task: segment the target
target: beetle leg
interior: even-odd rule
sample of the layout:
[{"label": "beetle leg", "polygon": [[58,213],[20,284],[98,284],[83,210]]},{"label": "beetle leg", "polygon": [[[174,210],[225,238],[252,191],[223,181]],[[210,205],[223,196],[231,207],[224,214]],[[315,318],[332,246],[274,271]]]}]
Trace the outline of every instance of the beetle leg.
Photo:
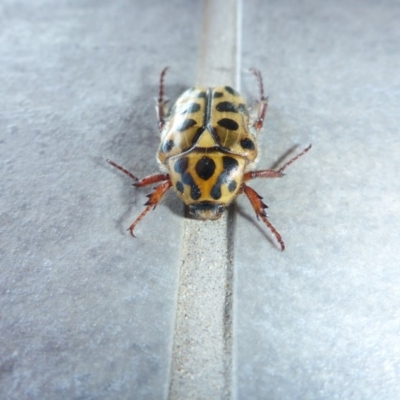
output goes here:
[{"label": "beetle leg", "polygon": [[281,236],[275,228],[268,219],[266,212],[265,214],[265,209],[267,206],[262,200],[262,198],[255,190],[243,183],[242,185],[242,189],[248,198],[256,214],[258,220],[261,216],[261,218],[275,236],[281,247],[281,251],[284,251],[285,245]]},{"label": "beetle leg", "polygon": [[172,184],[169,178],[166,180],[155,188],[154,188],[153,192],[146,196],[150,199],[145,203],[146,208],[143,211],[130,226],[128,229],[133,237],[136,237],[133,233],[134,228],[147,213],[151,208],[155,209],[157,205],[162,199],[166,192],[171,188]]},{"label": "beetle leg", "polygon": [[133,180],[138,181],[140,180],[129,171],[123,167],[117,164],[111,160],[107,159],[107,162],[114,167],[118,169],[133,179]]},{"label": "beetle leg", "polygon": [[148,176],[140,180],[129,171],[123,167],[117,164],[110,160],[107,160],[109,164],[113,166],[132,178],[135,182],[133,185],[136,187],[141,187],[156,183],[161,182],[158,186],[154,188],[153,192],[146,196],[150,199],[145,203],[146,208],[143,211],[130,226],[128,229],[134,238],[133,230],[137,224],[147,213],[151,208],[155,209],[157,205],[162,199],[166,192],[171,188],[172,184],[168,174],[156,174]]},{"label": "beetle leg", "polygon": [[251,171],[244,174],[244,181],[247,181],[258,177],[271,178],[281,177],[284,176],[284,170],[302,156],[309,151],[312,145],[311,144],[306,148],[302,151],[302,152],[298,154],[286,163],[278,170],[269,170]]},{"label": "beetle leg", "polygon": [[260,71],[256,69],[253,68],[249,70],[256,76],[259,88],[259,93],[260,97],[258,102],[257,105],[258,109],[258,113],[256,121],[254,123],[254,127],[258,133],[262,128],[267,110],[268,104],[268,99],[269,98],[264,95],[264,89],[262,76]]},{"label": "beetle leg", "polygon": [[169,68],[170,67],[165,67],[162,71],[160,76],[159,91],[159,95],[157,100],[156,109],[158,120],[158,124],[160,132],[163,128],[165,123],[165,118],[168,113],[168,108],[167,106],[168,100],[164,100],[164,80],[166,73]]},{"label": "beetle leg", "polygon": [[154,174],[141,179],[134,183],[133,185],[138,188],[139,187],[147,186],[147,185],[160,182],[163,181],[169,180],[169,174]]},{"label": "beetle leg", "polygon": [[135,182],[133,185],[136,187],[141,187],[167,180],[169,179],[169,175],[167,174],[157,174],[151,175],[141,179],[139,179],[135,176],[129,171],[123,167],[110,160],[107,160],[108,163],[121,171],[133,179]]}]

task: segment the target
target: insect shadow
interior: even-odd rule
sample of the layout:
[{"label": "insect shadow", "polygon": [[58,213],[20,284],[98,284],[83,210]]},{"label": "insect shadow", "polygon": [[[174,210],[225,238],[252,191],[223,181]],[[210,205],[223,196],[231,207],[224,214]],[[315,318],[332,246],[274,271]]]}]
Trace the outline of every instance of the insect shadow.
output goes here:
[{"label": "insect shadow", "polygon": [[[269,231],[265,230],[264,226],[260,223],[256,223],[260,221],[258,221],[256,216],[254,215],[250,215],[250,213],[246,211],[245,210],[242,206],[235,202],[230,207],[228,207],[233,209],[233,211],[229,211],[239,214],[249,223],[250,223],[256,227],[268,241],[271,245],[277,248],[280,248],[276,244],[271,236],[270,237]],[[235,222],[233,225],[234,227],[237,223],[236,219],[235,218]]]}]

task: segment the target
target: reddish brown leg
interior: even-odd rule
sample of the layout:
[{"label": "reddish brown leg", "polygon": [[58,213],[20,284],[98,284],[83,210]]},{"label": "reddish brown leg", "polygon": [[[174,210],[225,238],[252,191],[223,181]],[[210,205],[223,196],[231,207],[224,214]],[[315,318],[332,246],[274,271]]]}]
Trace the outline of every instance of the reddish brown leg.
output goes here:
[{"label": "reddish brown leg", "polygon": [[123,167],[110,160],[107,160],[109,164],[113,166],[123,172],[134,180],[135,180],[134,186],[137,187],[141,187],[156,183],[170,179],[168,174],[157,174],[151,175],[141,179],[140,180],[129,171]]},{"label": "reddish brown leg", "polygon": [[257,132],[259,132],[262,128],[266,113],[268,105],[268,97],[265,97],[264,93],[264,89],[262,77],[261,72],[258,70],[253,68],[249,70],[256,76],[258,82],[260,98],[258,104],[258,114],[257,119],[254,124],[254,126]]},{"label": "reddish brown leg", "polygon": [[161,200],[167,191],[171,188],[172,184],[169,179],[156,187],[151,194],[146,196],[150,198],[145,204],[146,207],[136,220],[132,223],[128,229],[133,237],[136,237],[133,233],[134,228],[147,213],[151,208],[155,209],[157,205]]},{"label": "reddish brown leg", "polygon": [[154,174],[141,179],[142,180],[138,180],[136,183],[132,184],[136,187],[143,187],[151,184],[156,183],[163,181],[169,180],[169,174]]},{"label": "reddish brown leg", "polygon": [[157,113],[159,130],[161,131],[163,129],[165,122],[165,118],[168,113],[168,109],[167,106],[168,100],[164,100],[164,80],[166,73],[169,68],[170,67],[165,67],[162,71],[160,76],[159,91],[159,95],[157,101],[156,109]]},{"label": "reddish brown leg", "polygon": [[157,174],[146,177],[140,180],[129,171],[123,167],[117,164],[110,160],[107,160],[109,164],[113,166],[123,172],[134,180],[135,182],[133,185],[137,187],[141,187],[160,182],[163,182],[155,188],[151,194],[146,196],[150,198],[145,204],[146,207],[136,220],[132,223],[128,229],[133,237],[135,237],[133,231],[138,222],[144,217],[151,208],[155,209],[157,205],[161,200],[167,191],[171,188],[172,184],[168,174]]},{"label": "reddish brown leg", "polygon": [[138,181],[140,180],[129,171],[123,167],[108,159],[107,158],[107,162],[114,167],[118,169],[133,179],[133,180]]},{"label": "reddish brown leg", "polygon": [[264,209],[268,206],[262,201],[262,197],[255,191],[250,187],[243,183],[242,188],[244,192],[248,198],[254,209],[258,220],[261,216],[261,218],[275,236],[281,247],[281,251],[284,251],[285,247],[283,240],[281,236],[268,219]]},{"label": "reddish brown leg", "polygon": [[[270,222],[267,217],[264,209],[268,207],[263,203],[261,196],[250,187],[243,183],[242,185],[242,189],[248,198],[252,205],[256,213],[258,220],[260,216],[264,222],[275,236],[280,244],[281,246],[281,250],[284,251],[285,247],[282,237]],[[251,171],[244,174],[244,182],[258,177],[273,178],[284,176],[283,172],[286,168],[310,150],[311,146],[310,145],[300,153],[286,163],[277,171],[273,170],[269,170]]]},{"label": "reddish brown leg", "polygon": [[281,177],[284,175],[283,171],[290,165],[309,151],[312,145],[310,144],[309,146],[300,153],[286,163],[278,170],[277,171],[273,170],[269,170],[251,171],[244,174],[244,181],[247,181],[258,177],[271,178]]}]

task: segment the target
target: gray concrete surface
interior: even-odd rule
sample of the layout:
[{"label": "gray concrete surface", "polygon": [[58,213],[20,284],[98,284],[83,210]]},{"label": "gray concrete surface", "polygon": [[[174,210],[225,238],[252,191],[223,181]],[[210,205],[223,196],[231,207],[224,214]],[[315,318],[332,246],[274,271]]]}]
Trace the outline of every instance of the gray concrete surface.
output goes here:
[{"label": "gray concrete surface", "polygon": [[[200,2],[174,1],[91,1],[53,2],[42,0],[29,3],[5,0],[0,4],[0,168],[0,288],[0,399],[97,399],[166,398],[168,393],[184,220],[182,207],[172,194],[138,226],[136,241],[124,231],[141,210],[147,190],[133,190],[130,180],[103,162],[107,156],[142,176],[156,171],[155,154],[158,143],[154,106],[159,70],[166,65],[173,67],[168,77],[168,94],[172,99],[196,79],[202,6]],[[265,227],[256,220],[246,199],[240,197],[236,210],[234,260],[233,398],[241,399],[393,399],[400,398],[400,277],[397,245],[400,232],[399,175],[400,36],[398,26],[400,11],[397,1],[307,2],[249,0],[243,6],[242,68],[257,66],[263,73],[270,102],[266,124],[260,139],[262,156],[258,167],[272,167],[290,148],[314,143],[311,152],[288,169],[285,179],[253,181],[252,186],[266,199],[271,220],[283,236],[288,249],[281,253]],[[242,93],[255,97],[254,79],[243,73]]]},{"label": "gray concrete surface", "polygon": [[242,64],[256,65],[264,72],[266,89],[270,96],[270,105],[264,133],[260,138],[264,154],[259,165],[270,167],[292,146],[313,143],[313,148],[305,157],[290,167],[284,179],[254,182],[253,186],[265,197],[271,220],[283,236],[288,250],[281,254],[269,241],[262,224],[253,222],[253,214],[245,200],[240,198],[235,235],[235,374],[236,399],[400,399],[400,261],[398,253],[400,233],[400,116],[400,33],[398,26],[400,11],[399,2],[350,1],[264,2],[260,0],[245,3]]}]

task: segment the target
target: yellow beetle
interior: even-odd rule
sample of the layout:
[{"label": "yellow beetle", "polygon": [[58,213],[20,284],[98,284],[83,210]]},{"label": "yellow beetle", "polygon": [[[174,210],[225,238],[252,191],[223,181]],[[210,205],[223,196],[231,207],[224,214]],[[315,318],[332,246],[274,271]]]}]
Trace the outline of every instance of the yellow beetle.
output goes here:
[{"label": "yellow beetle", "polygon": [[159,95],[157,102],[157,111],[161,140],[157,157],[163,173],[149,176],[140,180],[126,169],[110,160],[108,162],[135,180],[134,186],[139,187],[159,183],[148,197],[144,210],[128,229],[134,237],[133,230],[137,224],[151,208],[155,208],[167,191],[173,187],[177,195],[189,208],[190,213],[196,218],[214,220],[220,218],[225,209],[239,194],[244,193],[252,204],[258,218],[262,219],[276,237],[283,251],[285,247],[282,237],[269,221],[265,212],[266,205],[262,202],[262,198],[250,187],[245,182],[258,177],[274,178],[283,176],[283,172],[286,168],[310,149],[310,145],[278,170],[263,170],[253,171],[258,152],[257,143],[257,134],[261,130],[267,109],[267,99],[264,95],[262,76],[258,70],[251,69],[258,81],[260,94],[255,118],[251,118],[245,100],[235,90],[228,86],[202,88],[196,87],[188,89],[178,99],[170,111],[164,98],[164,80],[167,68],[161,72]]}]

